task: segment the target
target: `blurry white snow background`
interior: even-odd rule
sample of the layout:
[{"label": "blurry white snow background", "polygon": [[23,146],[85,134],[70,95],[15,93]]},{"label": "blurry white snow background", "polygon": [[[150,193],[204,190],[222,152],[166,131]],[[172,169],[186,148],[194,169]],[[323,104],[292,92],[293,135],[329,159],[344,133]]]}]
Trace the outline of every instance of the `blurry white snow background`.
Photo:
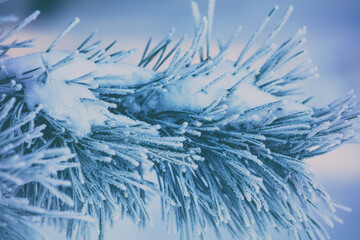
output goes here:
[{"label": "blurry white snow background", "polygon": [[[319,67],[320,78],[306,85],[308,91],[314,94],[313,104],[320,105],[325,104],[353,88],[360,97],[360,1],[352,0],[304,0],[300,1],[290,0],[218,0],[216,4],[213,37],[215,47],[217,36],[226,39],[235,31],[240,23],[243,27],[229,54],[229,58],[236,58],[242,48],[251,35],[257,28],[274,5],[280,5],[280,10],[271,22],[274,26],[289,6],[294,4],[294,12],[277,39],[279,44],[302,26],[307,26],[307,42],[304,47],[313,61],[313,65]],[[10,52],[10,56],[18,56],[27,53],[46,49],[56,37],[76,16],[82,20],[73,31],[61,41],[56,49],[74,49],[95,29],[99,30],[98,37],[102,39],[105,45],[116,39],[118,49],[139,48],[138,53],[128,62],[137,63],[149,37],[153,36],[154,40],[160,40],[173,27],[177,28],[175,33],[178,38],[187,33],[189,43],[194,32],[190,5],[188,0],[72,0],[14,0],[1,5],[0,15],[13,13],[21,19],[39,8],[42,12],[39,18],[15,37],[19,39],[38,38],[35,48]],[[347,145],[328,154],[308,160],[312,170],[321,181],[332,198],[353,209],[350,214],[339,211],[339,215],[344,221],[344,225],[336,224],[333,229],[328,229],[333,240],[359,240],[360,232],[359,224],[360,220],[360,147],[355,145]],[[153,217],[154,224],[141,231],[128,219],[120,220],[107,230],[106,239],[111,240],[115,239],[148,240],[178,239],[178,235],[167,235],[166,224],[161,222],[161,212],[159,200],[155,199],[150,204],[150,211]],[[44,231],[49,234],[50,239],[65,239],[64,234],[60,235],[52,228],[44,227]],[[205,14],[207,0],[197,0]],[[274,235],[274,239],[287,239],[286,235],[282,236]],[[209,240],[217,239],[210,231]]]}]

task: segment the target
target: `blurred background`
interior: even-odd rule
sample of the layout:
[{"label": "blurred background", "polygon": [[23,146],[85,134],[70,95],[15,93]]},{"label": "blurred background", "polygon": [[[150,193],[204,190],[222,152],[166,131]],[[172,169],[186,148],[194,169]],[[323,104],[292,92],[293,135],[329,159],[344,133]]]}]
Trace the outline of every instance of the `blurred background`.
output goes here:
[{"label": "blurred background", "polygon": [[[301,0],[218,0],[216,6],[213,35],[214,44],[217,38],[227,39],[240,24],[244,27],[231,49],[230,58],[235,58],[251,35],[257,28],[274,5],[279,5],[280,9],[273,19],[268,29],[272,29],[290,4],[295,6],[294,12],[277,39],[277,43],[281,43],[293,33],[304,25],[308,27],[306,49],[315,66],[319,68],[320,78],[306,85],[307,90],[316,95],[313,104],[321,106],[353,88],[360,96],[360,1],[354,0]],[[74,17],[79,17],[81,22],[56,48],[61,49],[74,49],[95,29],[99,30],[98,38],[104,40],[104,46],[114,40],[118,40],[118,49],[139,48],[138,54],[128,61],[137,63],[150,35],[156,40],[160,40],[172,27],[176,27],[176,39],[187,33],[189,43],[194,31],[190,5],[190,0],[35,0],[13,0],[0,5],[0,15],[16,14],[21,20],[38,8],[42,12],[37,21],[25,28],[21,33],[16,35],[16,39],[37,38],[36,47],[31,49],[9,52],[13,56],[22,55],[29,52],[45,50]],[[360,146],[349,145],[308,161],[312,170],[335,200],[354,209],[350,214],[339,211],[338,215],[345,221],[343,225],[338,224],[332,229],[328,229],[332,238],[336,240],[353,240],[360,239]],[[156,199],[149,205],[155,226],[149,227],[143,231],[139,231],[136,226],[126,219],[117,221],[107,234],[106,239],[156,240],[178,239],[178,235],[167,235],[166,224],[161,222],[159,201]],[[51,239],[64,239],[64,235],[58,235],[52,228],[43,228],[49,234]],[[203,14],[207,12],[207,0],[198,0]],[[281,234],[274,234],[274,239],[288,239]],[[210,232],[208,240],[217,239]]]}]

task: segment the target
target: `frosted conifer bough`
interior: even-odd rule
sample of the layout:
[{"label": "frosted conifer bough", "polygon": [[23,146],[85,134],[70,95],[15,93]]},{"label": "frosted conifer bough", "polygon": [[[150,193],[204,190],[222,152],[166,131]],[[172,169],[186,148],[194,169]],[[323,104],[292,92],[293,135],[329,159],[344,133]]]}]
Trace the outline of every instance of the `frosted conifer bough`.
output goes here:
[{"label": "frosted conifer bough", "polygon": [[[91,218],[72,212],[65,212],[60,210],[60,206],[57,206],[57,211],[39,207],[29,203],[34,199],[41,197],[45,197],[47,191],[65,203],[72,206],[74,201],[57,188],[71,185],[70,181],[66,181],[57,177],[57,172],[78,165],[68,162],[73,156],[68,148],[48,148],[42,143],[41,139],[45,125],[34,127],[34,120],[40,108],[25,114],[21,114],[21,109],[25,103],[16,103],[16,98],[11,98],[7,101],[5,101],[6,96],[2,93],[0,101],[0,205],[1,212],[0,219],[0,234],[1,239],[39,239],[44,237],[39,229],[30,223],[28,218],[50,217],[91,221]],[[30,199],[23,198],[24,191],[32,191],[29,195]],[[37,189],[41,186],[45,190],[43,193]]]},{"label": "frosted conifer bough", "polygon": [[[168,223],[168,231],[179,231],[183,239],[206,238],[206,230],[212,228],[221,239],[221,229],[226,228],[235,239],[270,239],[269,229],[288,230],[291,239],[330,239],[322,223],[332,226],[334,221],[342,222],[335,214],[337,208],[347,209],[333,201],[306,167],[305,159],[328,152],[346,143],[358,142],[359,108],[352,91],[321,109],[312,107],[306,94],[302,94],[299,82],[318,77],[316,71],[303,56],[304,28],[297,31],[278,47],[272,42],[291,14],[291,6],[267,38],[259,45],[256,40],[279,7],[272,9],[259,28],[250,39],[235,61],[227,60],[226,54],[240,29],[224,44],[219,44],[220,51],[214,56],[210,50],[215,0],[210,0],[207,17],[202,17],[197,4],[192,1],[192,6],[196,31],[193,42],[187,50],[182,47],[183,37],[172,46],[174,30],[151,49],[151,37],[137,67],[123,61],[133,54],[135,50],[111,52],[115,41],[103,49],[98,40],[92,43],[93,33],[78,47],[71,51],[55,50],[57,43],[80,21],[76,17],[45,51],[14,58],[6,56],[11,48],[29,46],[33,40],[8,44],[3,43],[35,18],[39,12],[33,14],[7,33],[0,34],[1,67],[0,76],[0,162],[0,183],[1,189],[0,208],[5,209],[10,199],[17,198],[0,218],[1,237],[12,239],[25,238],[17,233],[18,223],[31,234],[24,236],[36,239],[43,238],[31,231],[25,217],[29,215],[53,217],[66,226],[68,239],[90,239],[89,225],[93,218],[100,240],[105,238],[104,226],[119,215],[131,217],[140,227],[151,221],[145,204],[153,193],[161,196],[163,217]],[[154,182],[147,178],[149,169],[155,171],[158,181]],[[199,53],[200,62],[194,60]]]}]

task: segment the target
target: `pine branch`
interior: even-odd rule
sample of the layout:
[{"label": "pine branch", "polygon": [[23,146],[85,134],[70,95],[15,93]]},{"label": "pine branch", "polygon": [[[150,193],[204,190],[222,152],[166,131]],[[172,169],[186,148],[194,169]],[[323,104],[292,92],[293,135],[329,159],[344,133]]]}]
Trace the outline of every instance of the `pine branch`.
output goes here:
[{"label": "pine branch", "polygon": [[57,189],[64,186],[71,186],[71,182],[62,180],[57,178],[57,172],[75,166],[69,165],[68,160],[73,157],[68,148],[58,148],[48,149],[44,147],[38,147],[37,141],[42,141],[44,125],[34,126],[34,120],[40,108],[33,111],[26,115],[19,114],[18,110],[22,107],[22,103],[17,103],[15,98],[8,99],[3,94],[0,103],[0,160],[1,164],[0,171],[0,207],[2,213],[0,219],[0,227],[1,237],[5,239],[45,239],[45,236],[33,225],[29,223],[29,217],[34,218],[45,217],[58,218],[79,219],[79,221],[91,221],[91,219],[85,216],[71,212],[63,212],[47,211],[43,208],[38,207],[36,198],[41,194],[38,188],[32,189],[32,194],[33,198],[23,198],[30,185],[37,185],[43,187],[48,194],[58,197],[60,201],[69,205],[73,205],[73,200]]},{"label": "pine branch", "polygon": [[[103,48],[100,40],[92,43],[95,33],[91,34],[79,47],[72,51],[56,51],[57,44],[80,21],[75,18],[44,52],[35,53],[16,58],[3,58],[0,74],[0,93],[3,97],[0,103],[0,181],[1,191],[0,206],[6,213],[0,219],[0,228],[12,224],[3,237],[13,239],[23,239],[14,231],[17,224],[27,231],[32,231],[26,220],[28,216],[54,217],[57,221],[67,223],[67,239],[87,239],[90,235],[89,217],[95,220],[99,239],[105,239],[105,225],[119,214],[130,217],[141,227],[152,221],[145,206],[153,193],[161,196],[163,216],[168,222],[169,231],[179,231],[182,238],[191,239],[198,237],[205,239],[207,226],[211,226],[221,239],[221,228],[227,229],[234,238],[270,239],[270,229],[286,229],[293,239],[330,239],[321,222],[331,225],[341,220],[335,215],[336,208],[345,209],[341,205],[334,203],[314,176],[309,172],[305,159],[328,152],[344,144],[358,142],[359,107],[352,91],[323,108],[315,108],[308,104],[310,98],[302,93],[298,83],[319,76],[306,60],[289,70],[288,63],[299,62],[307,52],[303,50],[305,28],[299,30],[279,47],[272,43],[294,9],[289,9],[264,42],[250,55],[251,50],[278,7],[274,7],[240,53],[236,61],[226,60],[226,54],[241,28],[236,31],[214,56],[210,47],[215,1],[209,1],[208,18],[202,18],[197,4],[192,2],[196,31],[192,44],[185,51],[182,46],[183,38],[173,44],[174,29],[153,48],[150,37],[138,66],[126,63],[125,59],[134,54],[135,50],[111,52],[115,45],[116,40]],[[29,46],[33,41],[3,43],[37,16],[36,12],[7,34],[1,33],[0,46],[2,58],[12,48]],[[147,180],[147,170],[155,170],[158,179],[157,183]],[[11,197],[19,197],[10,207]],[[29,237],[42,238],[35,233]],[[200,63],[195,60],[199,53]]]}]

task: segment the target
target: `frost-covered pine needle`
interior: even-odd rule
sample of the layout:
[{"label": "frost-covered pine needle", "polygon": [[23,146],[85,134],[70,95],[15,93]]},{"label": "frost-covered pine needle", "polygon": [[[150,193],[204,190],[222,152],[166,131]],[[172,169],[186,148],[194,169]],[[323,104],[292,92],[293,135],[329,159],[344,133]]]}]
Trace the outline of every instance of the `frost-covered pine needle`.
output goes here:
[{"label": "frost-covered pine needle", "polygon": [[[271,239],[270,233],[271,228],[287,230],[292,239],[330,239],[322,223],[332,226],[341,220],[334,214],[337,208],[345,209],[332,200],[309,170],[304,160],[330,151],[346,143],[358,143],[359,106],[351,92],[322,108],[313,108],[298,83],[318,77],[317,71],[303,58],[306,27],[298,30],[278,47],[273,41],[293,11],[291,6],[265,40],[258,45],[258,38],[278,9],[274,7],[234,61],[226,59],[226,54],[239,32],[240,28],[221,46],[218,54],[210,55],[215,0],[210,0],[207,17],[202,17],[197,2],[192,2],[196,31],[191,46],[185,50],[182,46],[184,36],[173,45],[174,29],[161,41],[153,47],[150,37],[138,66],[127,63],[123,60],[134,54],[135,50],[112,52],[116,40],[103,48],[100,41],[93,41],[95,32],[73,51],[56,51],[56,44],[80,21],[76,18],[54,41],[46,51],[15,58],[1,58],[0,91],[2,95],[0,118],[2,140],[0,147],[2,166],[0,170],[0,184],[3,196],[21,196],[50,216],[57,217],[56,213],[65,212],[68,239],[89,239],[89,225],[87,217],[92,216],[100,240],[105,238],[105,225],[120,215],[130,217],[141,227],[152,222],[145,205],[153,193],[161,196],[163,217],[168,223],[168,231],[180,231],[181,238],[192,239],[199,237],[204,240],[209,226],[221,237],[221,229],[226,228],[235,239]],[[37,16],[37,11],[1,38],[2,56],[14,47],[26,47],[30,42],[7,44],[2,43]],[[147,170],[155,170],[158,181],[154,182],[147,179]],[[10,213],[4,217],[25,223],[23,216]],[[9,175],[6,164],[15,174]],[[201,62],[195,61],[198,53]]]},{"label": "frost-covered pine needle", "polygon": [[[68,148],[53,148],[39,147],[38,141],[42,141],[43,131],[46,125],[35,126],[33,123],[40,108],[25,115],[18,111],[23,107],[23,103],[17,103],[16,98],[9,99],[3,94],[0,100],[0,207],[1,211],[0,222],[1,239],[45,239],[38,227],[30,223],[30,219],[44,217],[75,219],[90,221],[92,219],[81,214],[70,212],[48,211],[38,205],[38,199],[42,193],[56,197],[62,202],[70,206],[74,204],[72,199],[61,191],[59,187],[65,186],[67,187],[71,186],[71,182],[62,180],[57,177],[57,172],[77,165],[68,162],[73,156]],[[24,198],[30,188],[32,198]],[[30,186],[37,186],[35,189]]]}]

